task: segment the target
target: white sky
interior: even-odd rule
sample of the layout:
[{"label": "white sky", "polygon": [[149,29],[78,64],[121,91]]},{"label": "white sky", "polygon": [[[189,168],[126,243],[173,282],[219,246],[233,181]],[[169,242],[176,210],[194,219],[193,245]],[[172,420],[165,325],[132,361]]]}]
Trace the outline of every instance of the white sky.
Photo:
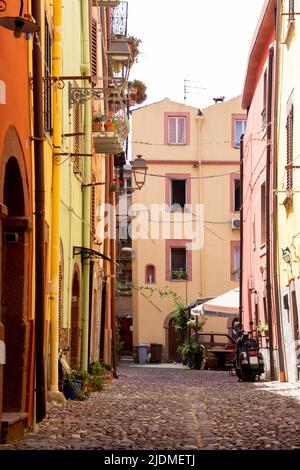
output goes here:
[{"label": "white sky", "polygon": [[148,99],[144,104],[155,102],[167,97],[175,101],[184,102],[184,79],[199,82],[189,84],[207,89],[188,89],[194,93],[188,93],[186,104],[201,108],[213,104],[213,97],[222,96],[227,100],[241,94],[243,86],[246,66],[251,42],[263,4],[265,0],[128,0],[128,34],[143,40],[140,48],[142,53],[130,73],[130,80],[135,78],[144,81],[147,86]]}]

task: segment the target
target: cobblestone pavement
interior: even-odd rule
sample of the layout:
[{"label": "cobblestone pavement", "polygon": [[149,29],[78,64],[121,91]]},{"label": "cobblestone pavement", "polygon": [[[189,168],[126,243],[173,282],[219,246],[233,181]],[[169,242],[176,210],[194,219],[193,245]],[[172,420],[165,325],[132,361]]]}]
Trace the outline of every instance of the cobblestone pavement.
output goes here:
[{"label": "cobblestone pavement", "polygon": [[300,386],[270,382],[243,383],[227,372],[207,371],[198,371],[186,369],[121,366],[119,370],[119,380],[115,379],[99,393],[94,393],[86,402],[70,401],[65,404],[52,404],[46,419],[38,426],[38,432],[28,434],[25,439],[12,445],[0,446],[0,449],[94,449],[119,450],[222,449],[283,449],[300,448]]}]

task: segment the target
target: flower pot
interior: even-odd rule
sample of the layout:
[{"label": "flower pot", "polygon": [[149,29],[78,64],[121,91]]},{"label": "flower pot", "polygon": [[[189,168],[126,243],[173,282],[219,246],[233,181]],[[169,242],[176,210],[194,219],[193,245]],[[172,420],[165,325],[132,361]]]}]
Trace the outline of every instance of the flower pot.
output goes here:
[{"label": "flower pot", "polygon": [[115,130],[115,124],[113,123],[105,123],[104,128],[105,126],[105,131],[110,132],[114,132]]},{"label": "flower pot", "polygon": [[101,131],[101,122],[93,122],[92,125],[92,130],[95,131]]},{"label": "flower pot", "polygon": [[74,379],[71,381],[67,379],[65,379],[63,385],[63,393],[66,399],[69,399],[74,400],[76,395],[76,393],[80,392],[82,384],[81,380],[78,380]]}]

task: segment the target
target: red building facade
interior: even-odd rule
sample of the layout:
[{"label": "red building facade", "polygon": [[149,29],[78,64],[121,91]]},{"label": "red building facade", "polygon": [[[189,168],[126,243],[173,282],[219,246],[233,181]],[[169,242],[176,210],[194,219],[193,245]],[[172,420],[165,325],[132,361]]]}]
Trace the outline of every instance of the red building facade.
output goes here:
[{"label": "red building facade", "polygon": [[247,111],[247,126],[241,148],[242,196],[242,204],[241,217],[242,222],[241,245],[242,256],[241,267],[241,319],[245,330],[263,329],[267,324],[268,330],[260,334],[259,338],[266,365],[266,376],[273,379],[277,378],[278,364],[277,304],[274,280],[273,220],[273,161],[274,103],[276,47],[275,38],[276,0],[266,1],[251,46],[243,93],[242,105]]}]

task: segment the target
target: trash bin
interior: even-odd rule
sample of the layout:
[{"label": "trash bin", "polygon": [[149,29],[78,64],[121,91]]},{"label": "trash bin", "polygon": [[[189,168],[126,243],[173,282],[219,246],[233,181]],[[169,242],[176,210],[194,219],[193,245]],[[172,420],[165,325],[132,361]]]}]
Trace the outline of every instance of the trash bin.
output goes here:
[{"label": "trash bin", "polygon": [[146,364],[148,352],[148,345],[146,344],[139,344],[138,347],[138,352],[139,364]]},{"label": "trash bin", "polygon": [[153,363],[161,363],[162,344],[152,343],[150,345],[150,362]]}]

